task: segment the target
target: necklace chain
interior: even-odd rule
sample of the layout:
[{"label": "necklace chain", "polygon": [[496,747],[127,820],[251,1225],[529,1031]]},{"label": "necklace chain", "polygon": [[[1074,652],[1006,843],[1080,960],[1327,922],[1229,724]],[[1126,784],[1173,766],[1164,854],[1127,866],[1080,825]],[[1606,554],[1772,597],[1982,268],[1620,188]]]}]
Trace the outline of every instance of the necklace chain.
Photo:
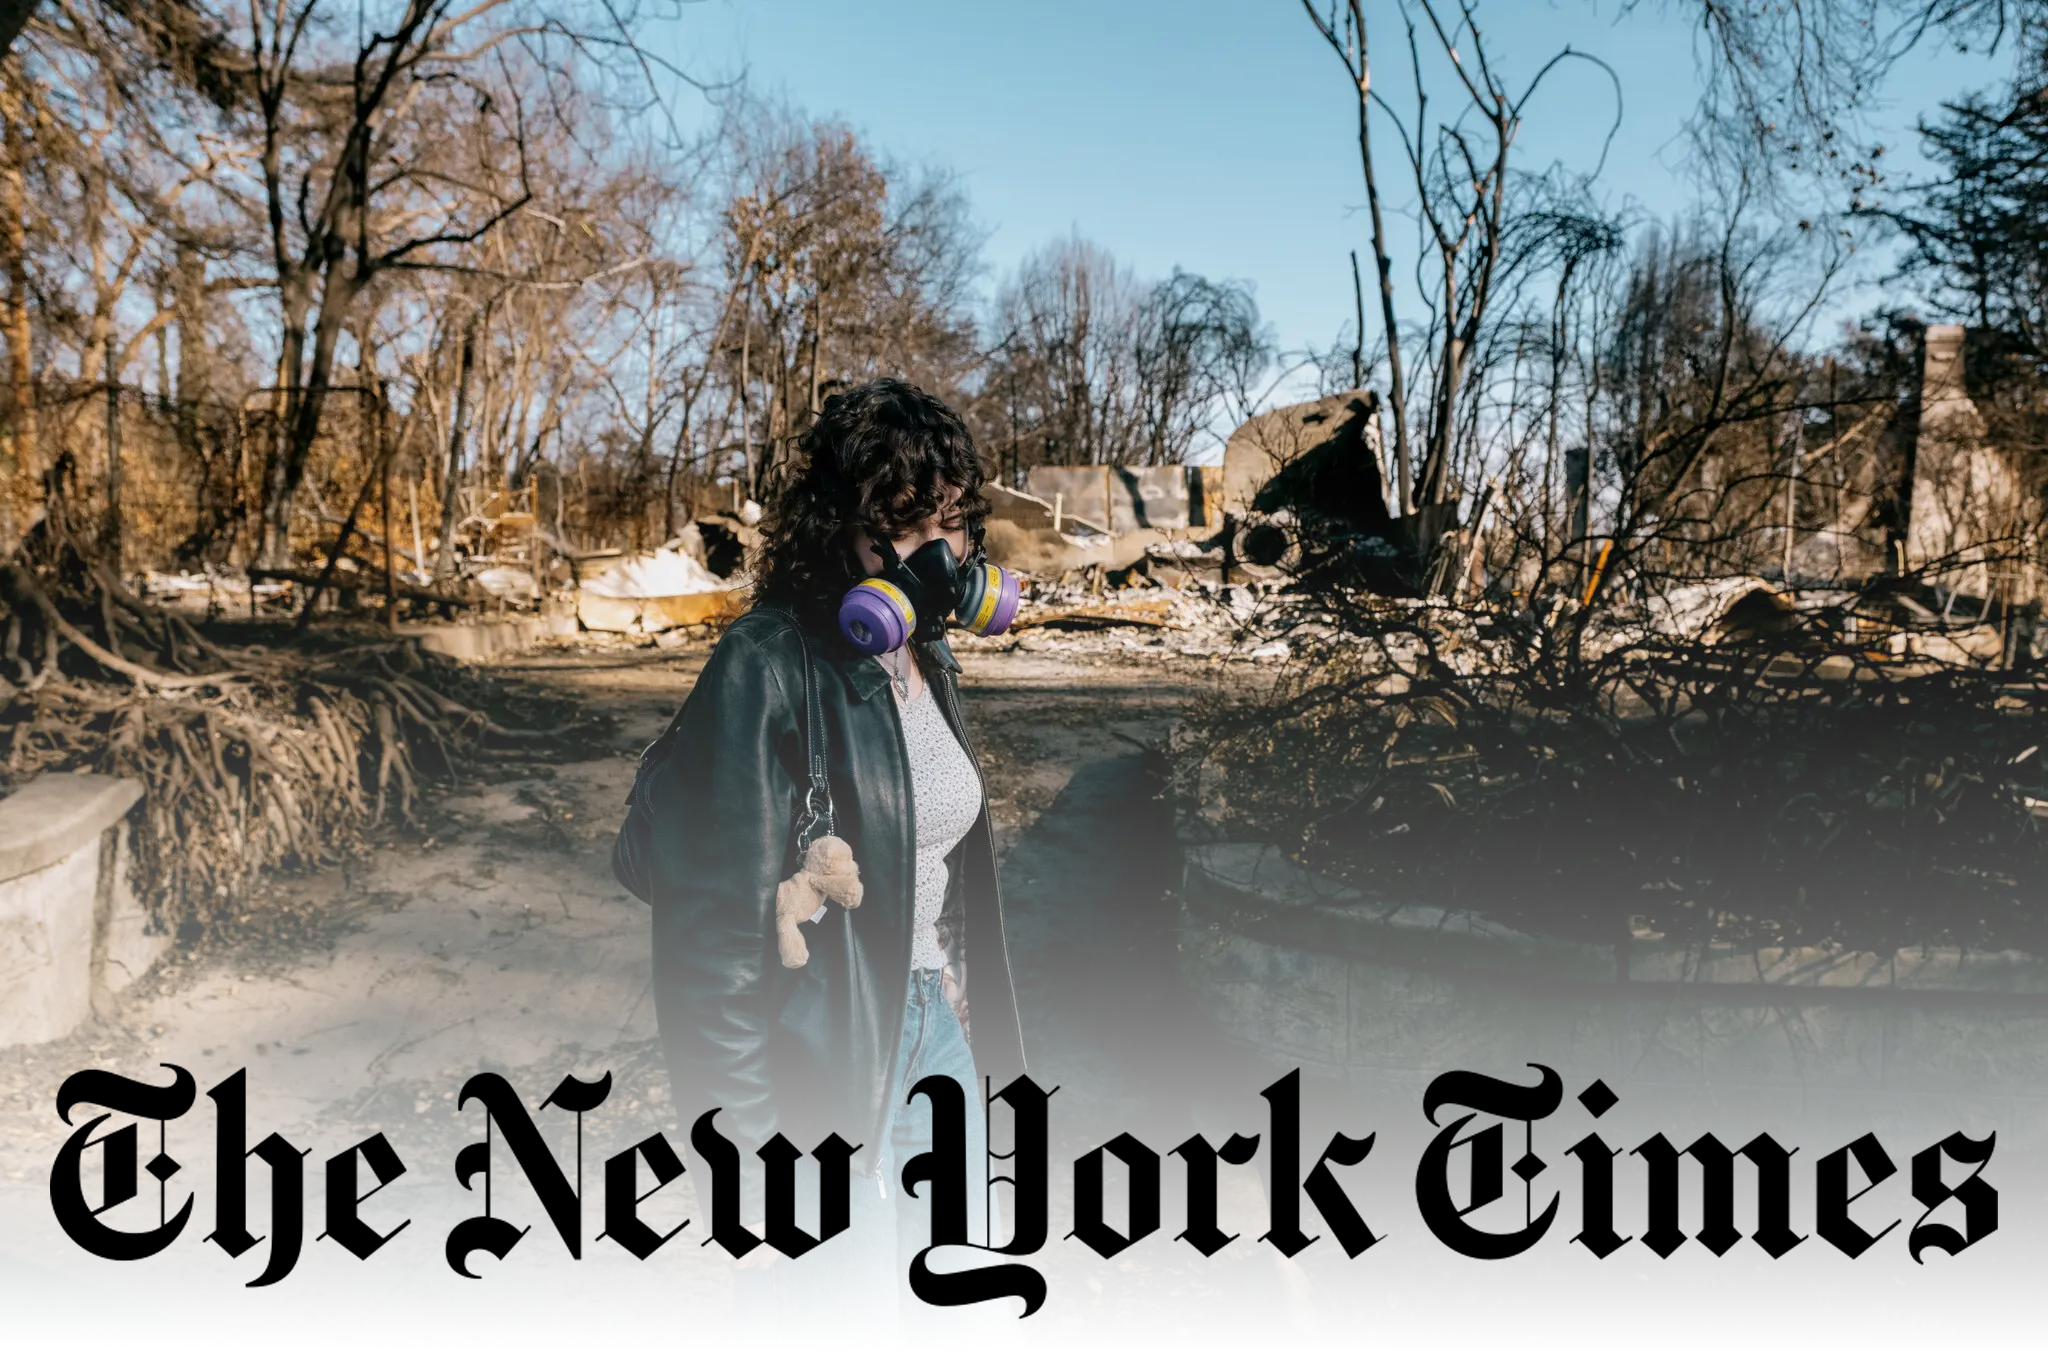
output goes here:
[{"label": "necklace chain", "polygon": [[909,700],[909,686],[900,651],[892,651],[884,657],[885,667],[891,676],[892,684],[900,699],[906,702]]}]

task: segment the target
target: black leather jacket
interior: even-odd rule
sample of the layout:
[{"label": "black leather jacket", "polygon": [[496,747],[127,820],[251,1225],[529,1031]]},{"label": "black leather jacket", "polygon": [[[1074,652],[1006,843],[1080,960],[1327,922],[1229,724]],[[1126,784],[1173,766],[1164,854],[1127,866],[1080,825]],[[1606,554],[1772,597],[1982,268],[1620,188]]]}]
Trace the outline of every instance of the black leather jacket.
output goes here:
[{"label": "black leather jacket", "polygon": [[[907,754],[886,668],[837,641],[810,637],[814,685],[819,689],[837,834],[849,842],[860,870],[865,895],[858,909],[829,908],[821,922],[803,925],[810,961],[796,970],[781,965],[774,929],[775,887],[796,868],[794,818],[807,785],[803,715],[804,685],[796,625],[782,613],[756,609],[741,617],[722,637],[679,714],[674,744],[652,783],[660,823],[651,853],[654,987],[658,1021],[684,1132],[707,1109],[743,1153],[742,1218],[761,1218],[761,1168],[753,1152],[778,1130],[807,1151],[829,1131],[860,1145],[861,1170],[873,1175],[908,986],[913,924],[915,830]],[[1005,940],[986,793],[978,821],[949,857],[951,872],[940,929],[957,982],[972,997],[969,1037],[979,1071],[1001,1083],[1025,1066]],[[941,645],[921,652],[923,672],[963,748],[974,754],[961,720],[952,654]],[[707,1176],[701,1159],[691,1165],[701,1183]]]}]

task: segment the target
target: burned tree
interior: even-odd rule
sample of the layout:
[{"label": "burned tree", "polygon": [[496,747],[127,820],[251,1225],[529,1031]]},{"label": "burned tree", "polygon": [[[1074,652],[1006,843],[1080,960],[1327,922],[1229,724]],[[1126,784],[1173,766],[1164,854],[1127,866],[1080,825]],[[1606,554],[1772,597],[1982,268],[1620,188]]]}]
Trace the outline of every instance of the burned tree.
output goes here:
[{"label": "burned tree", "polygon": [[[1360,164],[1366,189],[1390,378],[1387,399],[1394,422],[1393,464],[1399,507],[1420,560],[1432,566],[1458,504],[1452,469],[1475,418],[1472,362],[1496,299],[1510,221],[1509,200],[1514,148],[1525,110],[1553,72],[1575,59],[1599,66],[1598,60],[1567,47],[1539,65],[1520,87],[1510,87],[1470,2],[1450,6],[1422,0],[1399,6],[1415,105],[1408,115],[1396,110],[1376,86],[1372,34],[1361,0],[1319,10],[1314,0],[1302,0],[1311,22],[1341,63],[1355,95]],[[1430,319],[1419,338],[1405,342],[1396,307],[1396,269],[1387,231],[1373,130],[1376,119],[1391,127],[1421,232],[1416,278]],[[1431,99],[1447,93],[1448,113],[1431,114]],[[1418,432],[1412,409],[1420,404],[1425,413]]]},{"label": "burned tree", "polygon": [[[478,75],[520,49],[515,27],[487,27],[499,0],[461,10],[449,0],[406,0],[388,32],[372,31],[350,58],[331,62],[310,48],[327,19],[319,0],[304,0],[269,17],[251,9],[246,39],[259,121],[262,212],[267,227],[280,318],[283,438],[265,466],[257,563],[280,568],[289,556],[292,510],[333,379],[336,347],[360,296],[379,272],[436,267],[436,251],[476,242],[526,204],[533,195],[526,158],[526,94],[515,81],[487,82]],[[444,164],[432,129],[450,99],[470,99],[477,117],[494,125],[494,136],[474,141],[478,162]]]},{"label": "burned tree", "polygon": [[1004,441],[1019,448],[1018,464],[1172,464],[1185,461],[1202,435],[1234,426],[1248,416],[1275,349],[1248,286],[1236,281],[1214,281],[1178,268],[1162,281],[1144,281],[1094,243],[1076,239],[1051,243],[1025,260],[997,297],[994,323],[999,335],[983,390],[1005,403]]}]

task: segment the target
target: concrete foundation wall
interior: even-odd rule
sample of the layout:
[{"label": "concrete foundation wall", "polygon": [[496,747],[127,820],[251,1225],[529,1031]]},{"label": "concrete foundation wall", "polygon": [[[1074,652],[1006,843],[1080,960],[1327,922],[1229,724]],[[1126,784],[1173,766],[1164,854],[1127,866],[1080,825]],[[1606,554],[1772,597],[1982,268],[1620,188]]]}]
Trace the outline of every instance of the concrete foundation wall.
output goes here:
[{"label": "concrete foundation wall", "polygon": [[1147,548],[1165,538],[1160,531],[1149,528],[1113,535],[1069,537],[1049,529],[1027,530],[1002,521],[989,521],[985,534],[985,549],[991,561],[1029,577],[1053,579],[1068,571],[1099,565],[1107,569],[1125,568],[1145,555]]},{"label": "concrete foundation wall", "polygon": [[1251,509],[1260,491],[1277,473],[1341,436],[1354,421],[1359,444],[1354,458],[1380,463],[1380,442],[1377,397],[1369,391],[1357,390],[1275,409],[1253,416],[1233,433],[1226,444],[1218,479],[1217,510],[1242,516]]},{"label": "concrete foundation wall", "polygon": [[158,928],[148,907],[135,893],[132,884],[133,825],[125,820],[102,834],[102,846],[111,841],[113,848],[111,875],[97,888],[110,899],[96,973],[96,988],[118,995],[142,977],[153,966],[171,941],[167,930]]},{"label": "concrete foundation wall", "polygon": [[41,1042],[65,1035],[90,1015],[93,911],[101,859],[98,837],[56,863],[0,884],[0,1043]]},{"label": "concrete foundation wall", "polygon": [[148,970],[168,943],[129,887],[130,833],[126,815],[143,794],[140,784],[130,779],[60,772],[40,776],[0,803],[0,1046],[49,1041],[67,1035]]},{"label": "concrete foundation wall", "polygon": [[1191,497],[1191,489],[1199,486],[1200,474],[1185,466],[1037,466],[1027,472],[1027,491],[1034,497],[1059,507],[1062,518],[1076,518],[1115,535],[1144,528],[1163,529],[1185,528],[1200,517],[1199,495]]},{"label": "concrete foundation wall", "polygon": [[1307,873],[1275,850],[1241,843],[1189,846],[1180,934],[1184,977],[1206,1013],[1229,1035],[1278,1066],[1368,1084],[1465,1068],[1510,1075],[1535,1057],[1571,1073],[1688,1089],[1731,1087],[1887,1095],[1956,1092],[2048,1099],[2048,964],[2021,953],[1918,949],[1883,955],[1804,947],[1756,952],[1643,943],[1620,949],[1526,935],[1475,915],[1379,904]]}]

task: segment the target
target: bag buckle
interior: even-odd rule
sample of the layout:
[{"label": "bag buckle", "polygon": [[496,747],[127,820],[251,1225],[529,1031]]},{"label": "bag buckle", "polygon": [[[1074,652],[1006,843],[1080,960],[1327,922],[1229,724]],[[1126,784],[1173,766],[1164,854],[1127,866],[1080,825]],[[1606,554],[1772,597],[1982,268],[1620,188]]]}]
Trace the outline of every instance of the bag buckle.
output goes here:
[{"label": "bag buckle", "polygon": [[797,841],[800,850],[807,850],[821,830],[828,835],[833,830],[833,811],[829,791],[814,787],[806,794],[804,814],[798,826]]}]

